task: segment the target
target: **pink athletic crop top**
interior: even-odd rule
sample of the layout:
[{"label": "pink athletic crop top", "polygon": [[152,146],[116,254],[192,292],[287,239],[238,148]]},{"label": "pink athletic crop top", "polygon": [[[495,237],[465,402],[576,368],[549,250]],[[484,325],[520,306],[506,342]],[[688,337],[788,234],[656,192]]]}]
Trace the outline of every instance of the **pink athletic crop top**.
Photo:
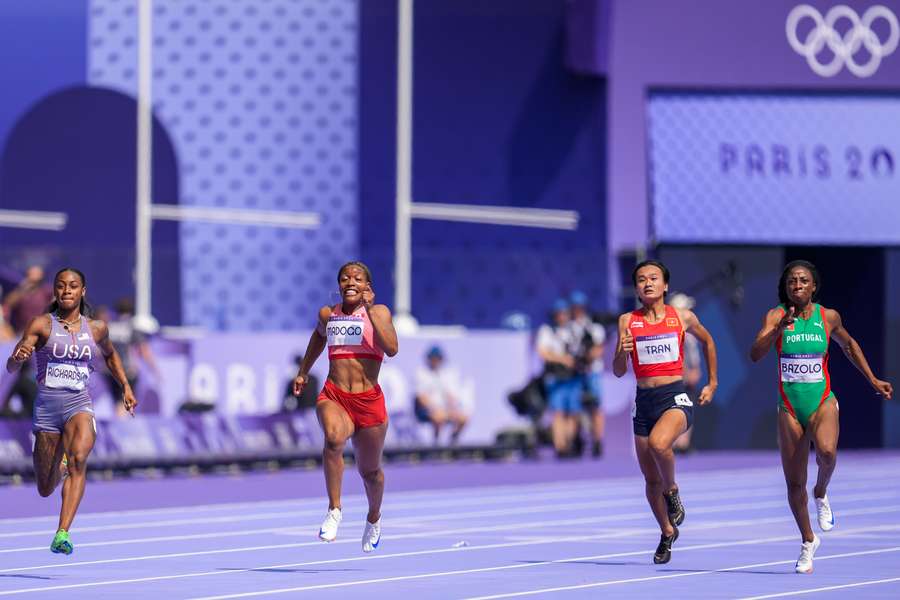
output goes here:
[{"label": "pink athletic crop top", "polygon": [[339,359],[362,358],[379,361],[383,361],[384,351],[375,343],[373,326],[367,312],[364,307],[360,306],[350,314],[345,314],[342,310],[342,304],[337,304],[332,308],[332,312],[325,326],[324,332],[319,327],[318,331],[327,338],[329,360]]}]

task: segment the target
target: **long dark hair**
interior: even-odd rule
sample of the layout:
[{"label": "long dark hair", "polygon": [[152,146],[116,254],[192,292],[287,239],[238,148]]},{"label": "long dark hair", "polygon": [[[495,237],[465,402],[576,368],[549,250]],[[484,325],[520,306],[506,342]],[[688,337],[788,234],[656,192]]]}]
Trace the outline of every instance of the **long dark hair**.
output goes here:
[{"label": "long dark hair", "polygon": [[[78,269],[71,267],[66,267],[59,270],[54,276],[53,280],[54,290],[56,281],[64,272],[71,272],[77,275],[81,281],[83,288],[86,288],[86,279],[84,274]],[[83,295],[80,300],[79,308],[80,314],[86,317],[90,317],[94,311],[91,306],[86,300],[85,294]],[[56,313],[59,307],[55,298],[48,308],[49,313]]]},{"label": "long dark hair", "polygon": [[818,295],[821,290],[821,281],[817,269],[811,262],[804,260],[794,260],[787,264],[784,269],[779,280],[778,287],[778,297],[781,304],[787,306],[789,300],[786,291],[786,282],[791,270],[797,267],[801,267],[806,269],[811,273],[816,289],[811,296],[811,301],[816,302],[818,298]]}]

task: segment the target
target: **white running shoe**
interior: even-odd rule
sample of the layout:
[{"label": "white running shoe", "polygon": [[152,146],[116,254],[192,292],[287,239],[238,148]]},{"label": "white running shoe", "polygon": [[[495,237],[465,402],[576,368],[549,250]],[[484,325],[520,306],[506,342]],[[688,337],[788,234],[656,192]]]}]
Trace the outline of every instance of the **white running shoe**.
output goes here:
[{"label": "white running shoe", "polygon": [[796,564],[795,569],[796,573],[807,574],[812,573],[813,569],[813,557],[820,544],[820,539],[814,535],[814,540],[811,542],[802,542],[801,552]]},{"label": "white running shoe", "polygon": [[376,549],[380,542],[381,530],[380,526],[381,518],[379,518],[377,522],[373,524],[366,521],[365,529],[362,538],[362,548],[363,552],[369,553]]},{"label": "white running shoe", "polygon": [[339,525],[342,519],[342,513],[340,508],[335,508],[329,510],[320,528],[318,535],[319,539],[326,542],[331,542],[336,539]]},{"label": "white running shoe", "polygon": [[815,498],[815,502],[817,510],[818,522],[820,529],[824,532],[830,531],[834,526],[834,516],[832,511],[826,494],[823,498]]}]

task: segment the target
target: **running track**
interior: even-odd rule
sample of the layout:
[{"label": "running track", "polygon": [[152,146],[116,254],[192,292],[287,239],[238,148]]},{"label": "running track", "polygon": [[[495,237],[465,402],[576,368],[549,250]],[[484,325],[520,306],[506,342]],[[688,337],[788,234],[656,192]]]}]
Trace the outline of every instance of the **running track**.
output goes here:
[{"label": "running track", "polygon": [[[33,598],[349,598],[513,598],[517,597],[740,598],[810,597],[900,598],[900,453],[841,454],[830,494],[838,526],[823,537],[812,576],[792,573],[800,543],[786,500],[777,455],[768,452],[749,455],[703,455],[681,460],[679,480],[688,514],[669,565],[651,565],[651,557],[659,536],[643,497],[643,485],[629,456],[597,462],[389,466],[388,493],[384,508],[384,536],[377,552],[367,556],[359,550],[366,505],[348,469],[343,524],[337,541],[328,545],[313,539],[324,512],[319,473],[291,472],[233,478],[216,476],[182,480],[89,482],[89,499],[72,532],[77,551],[68,558],[51,554],[47,548],[56,524],[56,504],[24,486],[0,487],[0,503],[7,518],[0,518],[0,597]],[[212,504],[210,495],[217,487],[230,486],[234,494]]]}]

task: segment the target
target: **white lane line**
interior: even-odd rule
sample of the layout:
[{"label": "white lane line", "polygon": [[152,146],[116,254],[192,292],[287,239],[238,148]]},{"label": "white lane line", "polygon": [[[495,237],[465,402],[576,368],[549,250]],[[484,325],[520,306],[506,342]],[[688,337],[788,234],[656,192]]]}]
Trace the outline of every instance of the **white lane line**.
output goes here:
[{"label": "white lane line", "polygon": [[872,580],[854,583],[806,589],[802,590],[741,598],[740,600],[760,600],[772,598],[799,595],[857,587],[896,582],[900,582],[900,577],[896,577],[886,579]]},{"label": "white lane line", "polygon": [[[531,530],[550,527],[568,527],[647,518],[645,511],[625,513],[575,519],[530,521],[526,523],[516,523],[491,526],[480,526],[384,536],[386,540],[419,539],[464,534],[478,534],[522,529],[527,527]],[[315,541],[292,543],[160,554],[73,562],[58,563],[0,569],[0,573],[10,573],[55,568],[64,568],[88,565],[124,563],[129,562],[237,553],[263,551],[314,546],[319,546],[323,542]],[[743,526],[757,527],[764,524],[794,521],[792,516],[763,517],[692,524],[692,531],[702,531],[727,527],[733,528]],[[889,506],[885,507],[869,507],[857,509],[846,509],[841,512],[843,517],[900,512],[900,506]],[[728,512],[735,509],[735,505],[706,507],[703,514]],[[357,539],[347,538],[337,540],[331,544],[359,543]],[[866,528],[864,531],[879,531],[890,530],[893,526]]]},{"label": "white lane line", "polygon": [[[75,528],[79,534],[87,533],[206,524],[219,524],[287,518],[293,521],[302,517],[319,517],[321,512],[318,508],[299,511],[283,511],[267,513],[240,513],[236,515],[174,519],[159,521],[131,521],[108,525],[97,525]],[[528,501],[528,505],[514,508],[508,507],[465,513],[438,514],[449,519],[486,517],[586,509],[593,510],[624,505],[632,505],[640,500],[631,496],[621,499],[621,493],[633,493],[633,488],[617,494],[620,499],[533,506],[533,502],[541,499],[566,498],[570,496],[561,492],[555,492],[548,496],[528,495],[520,497]],[[473,505],[483,506],[490,503],[516,500],[505,496],[487,497],[470,496],[462,499],[440,499],[433,502],[385,503],[385,509],[396,512],[412,510]],[[725,491],[716,493],[691,492],[685,494],[684,498],[699,497],[705,499],[728,499],[745,496],[752,492],[755,499],[767,494],[783,494],[783,486],[771,487],[752,486],[747,488],[729,488]],[[861,499],[875,500],[896,498],[899,493],[885,492],[878,494],[842,496],[844,502]],[[0,533],[0,539],[16,538],[30,536],[47,536],[46,529]],[[399,520],[400,523],[412,524],[435,521],[434,515],[420,515]],[[781,502],[765,504],[755,502],[732,506],[732,508],[760,508],[780,506]],[[8,551],[16,549],[3,549],[0,553]]]},{"label": "white lane line", "polygon": [[[782,560],[738,566],[706,571],[698,571],[665,575],[597,582],[575,585],[541,589],[474,597],[470,597],[465,600],[496,600],[502,598],[508,598],[594,588],[613,585],[698,576],[719,573],[725,573],[755,568],[792,564],[795,560]],[[815,561],[844,558],[900,551],[900,546],[822,556],[816,556]],[[226,596],[206,597],[201,600],[207,600],[242,597],[238,595],[224,595]],[[768,596],[760,596],[757,598],[767,598],[791,594],[791,593]],[[246,594],[249,595],[260,595],[264,592]],[[846,586],[834,586],[837,587],[852,587],[853,583]]]},{"label": "white lane line", "polygon": [[[584,492],[606,495],[630,486],[641,485],[643,480],[638,476],[625,476],[605,478],[599,473],[596,479],[565,480],[532,484],[510,484],[490,486],[466,486],[451,488],[393,492],[391,496],[411,501],[418,498],[481,495],[509,492],[511,498],[529,497],[532,491],[557,490],[561,493],[570,493],[584,487]],[[191,513],[220,510],[241,510],[247,508],[275,508],[297,506],[308,504],[318,505],[322,502],[321,498],[274,500],[178,506],[174,507],[78,513],[79,521],[96,518],[119,517],[130,517],[140,515],[161,515],[183,512]],[[684,488],[691,487],[691,493],[701,493],[705,484],[724,483],[731,487],[737,477],[735,469],[714,469],[716,470],[686,472],[678,476]],[[879,467],[875,469],[859,468],[852,463],[842,462],[842,472],[847,472],[849,476],[840,478],[831,485],[849,486],[862,483],[870,479],[874,482],[883,481],[885,470],[894,463],[900,470],[900,460],[879,459]],[[738,469],[742,483],[751,478],[760,478],[774,484],[783,484],[781,473],[774,466]],[[44,516],[4,518],[0,520],[0,525],[33,522],[57,522],[58,514]],[[364,493],[345,496],[347,502],[355,500],[365,501]]]},{"label": "white lane line", "polygon": [[[54,589],[63,589],[135,583],[240,573],[270,569],[280,569],[349,562],[360,560],[369,560],[441,554],[453,551],[478,551],[482,550],[606,539],[637,536],[656,532],[656,528],[636,528],[583,536],[572,536],[564,538],[531,540],[480,545],[459,548],[424,550],[390,554],[373,555],[285,564],[261,566],[224,572],[220,570],[171,575],[78,584],[48,588],[36,588],[6,592],[0,592],[0,595]],[[680,550],[738,546],[795,540],[795,535],[736,541],[731,541],[678,548]],[[862,533],[875,531],[899,530],[900,525],[883,525],[844,530],[828,537],[848,537]],[[95,561],[48,565],[44,567],[30,567],[22,569],[9,569],[3,571],[21,571],[70,565],[74,566],[88,564],[116,562],[126,562],[126,560]],[[744,522],[726,521],[700,528],[709,530],[723,528],[731,529]],[[647,555],[646,549],[634,552],[613,554],[605,557]],[[322,544],[317,541],[298,545],[308,546]],[[746,523],[757,527],[760,521],[751,521]],[[397,536],[398,537],[428,537],[423,535]],[[239,549],[232,549],[214,553],[234,552]],[[358,543],[355,539],[347,542]],[[786,522],[791,519],[778,519]]]},{"label": "white lane line", "polygon": [[[403,502],[435,496],[441,499],[446,499],[456,496],[468,497],[477,496],[482,502],[489,501],[488,494],[510,494],[496,497],[498,502],[532,497],[532,492],[547,491],[551,493],[567,494],[581,490],[602,496],[619,493],[620,489],[641,484],[643,480],[637,475],[606,478],[599,475],[594,479],[578,479],[529,484],[512,484],[488,486],[464,486],[453,488],[393,492],[390,498],[400,498]],[[132,517],[140,515],[160,515],[201,512],[206,511],[256,509],[321,505],[322,498],[300,498],[288,500],[264,500],[252,502],[231,502],[158,508],[78,513],[78,520],[114,517]],[[734,481],[739,480],[743,486],[752,486],[750,479],[758,478],[770,484],[783,484],[781,473],[772,467],[753,467],[744,469],[721,469],[688,472],[678,475],[683,487],[691,487],[690,494],[702,493],[704,485],[722,483],[733,488]],[[873,482],[883,481],[885,468],[895,461],[900,469],[900,461],[880,459],[878,468],[864,469],[853,467],[853,471],[844,463],[843,470],[852,472],[852,476],[842,477],[831,485],[849,487],[864,483],[869,480]],[[37,517],[16,517],[0,519],[0,525],[34,522],[54,523],[60,519],[56,514]],[[352,494],[343,498],[349,503],[356,501],[365,502],[365,494]]]},{"label": "white lane line", "polygon": [[[510,542],[458,548],[446,548],[389,554],[379,554],[264,566],[226,571],[221,570],[117,580],[21,589],[0,592],[0,596],[24,593],[147,582],[209,576],[217,576],[275,569],[280,569],[373,560],[442,554],[453,552],[472,552],[485,550],[575,541],[605,539],[635,535],[636,530],[621,530],[614,533],[608,533],[591,536],[573,536],[569,538],[560,538],[554,542],[545,540],[521,542]],[[679,548],[679,552],[712,548],[754,545],[795,540],[797,535],[774,537],[712,543]],[[620,557],[647,555],[647,550],[636,551],[557,560],[490,568],[486,570],[500,570],[591,559],[595,560]],[[838,537],[873,530],[869,527],[843,531],[829,537]]]},{"label": "white lane line", "polygon": [[[191,600],[220,600],[316,590],[348,587],[373,584],[471,574],[567,563],[646,554],[646,551],[640,551],[610,555],[588,556],[530,563],[479,568],[372,579],[267,590],[221,595],[196,597]],[[619,584],[695,576],[769,566],[795,563],[794,559],[747,565],[741,565],[718,570],[684,573],[609,581],[513,593],[472,598],[468,600],[486,600],[500,598],[606,586]],[[819,557],[815,560],[825,560],[900,551],[900,546]],[[678,552],[719,547],[733,544],[724,543],[680,548]]]}]

